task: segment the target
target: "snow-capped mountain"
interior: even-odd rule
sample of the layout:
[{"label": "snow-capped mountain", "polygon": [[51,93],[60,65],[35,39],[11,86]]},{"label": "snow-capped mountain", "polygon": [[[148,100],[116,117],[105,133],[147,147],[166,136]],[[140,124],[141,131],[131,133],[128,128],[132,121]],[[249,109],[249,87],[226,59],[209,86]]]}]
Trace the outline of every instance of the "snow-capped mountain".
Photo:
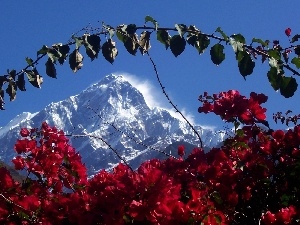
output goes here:
[{"label": "snow-capped mountain", "polygon": [[[39,127],[43,121],[48,122],[51,126],[55,126],[69,134],[89,134],[95,137],[101,137],[115,149],[133,168],[137,168],[144,160],[152,158],[163,158],[167,156],[157,151],[166,151],[170,154],[176,155],[176,145],[183,143],[190,147],[199,145],[199,141],[194,133],[186,123],[172,116],[168,110],[156,107],[151,108],[147,105],[143,95],[122,76],[112,74],[107,76],[99,82],[90,86],[79,94],[58,102],[49,104],[46,108],[39,112],[35,113],[24,112],[13,119],[5,126],[0,129],[0,159],[8,164],[15,155],[13,148],[14,144],[19,136],[20,127]],[[87,165],[90,176],[100,169],[109,169],[121,161],[109,147],[98,138],[88,137],[70,138],[72,145],[80,152],[83,162]],[[199,126],[194,126],[201,136],[205,146],[209,147],[214,146],[223,140],[225,134],[206,129],[204,129]]]}]

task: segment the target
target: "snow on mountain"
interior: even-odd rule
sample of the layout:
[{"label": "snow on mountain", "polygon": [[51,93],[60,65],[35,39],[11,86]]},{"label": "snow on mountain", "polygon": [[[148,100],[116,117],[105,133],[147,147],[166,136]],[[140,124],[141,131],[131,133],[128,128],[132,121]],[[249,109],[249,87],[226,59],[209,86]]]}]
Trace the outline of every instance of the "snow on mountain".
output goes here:
[{"label": "snow on mountain", "polygon": [[10,130],[14,129],[14,128],[19,126],[19,124],[21,124],[26,121],[31,119],[36,113],[34,113],[24,112],[17,116],[8,123],[5,127],[1,127],[0,130],[0,137],[1,137],[5,134]]},{"label": "snow on mountain", "polygon": [[[164,150],[168,149],[168,153],[176,155],[176,148],[169,148],[176,143],[185,143],[194,146],[198,145],[199,141],[191,129],[186,123],[175,117],[167,110],[159,107],[149,107],[140,91],[130,83],[123,76],[111,74],[107,76],[99,82],[92,85],[77,95],[68,98],[62,101],[49,104],[46,108],[39,112],[33,113],[24,112],[12,120],[5,126],[0,129],[0,142],[1,144],[0,155],[1,160],[9,163],[15,155],[13,148],[16,139],[19,138],[19,131],[21,127],[39,127],[43,121],[48,122],[51,126],[55,126],[70,134],[88,134],[102,138],[112,146],[133,168],[137,168],[144,160],[152,158],[162,158],[167,156],[155,150]],[[72,144],[80,153],[90,175],[94,174],[101,169],[110,169],[120,161],[112,151],[99,139],[86,136],[79,138],[70,138]],[[215,146],[225,138],[223,132],[216,132],[210,129],[204,129],[200,126],[194,126],[200,134],[204,143],[208,147]]]}]

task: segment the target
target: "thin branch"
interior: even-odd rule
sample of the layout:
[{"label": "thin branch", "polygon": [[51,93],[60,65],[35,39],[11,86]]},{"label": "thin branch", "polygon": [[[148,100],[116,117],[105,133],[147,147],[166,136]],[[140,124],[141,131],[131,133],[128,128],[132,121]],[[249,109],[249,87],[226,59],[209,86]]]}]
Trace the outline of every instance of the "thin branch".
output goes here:
[{"label": "thin branch", "polygon": [[[147,148],[161,153],[169,157],[171,157],[175,159],[177,159],[176,157],[163,151],[156,149],[143,143],[143,141],[138,141],[133,137],[129,135],[115,126],[113,123],[105,122],[104,123],[111,126],[118,132],[124,135],[128,138],[133,141],[137,144]],[[87,108],[92,110],[94,113],[99,119],[103,119],[103,117],[98,113],[89,105],[88,104]]]},{"label": "thin branch", "polygon": [[135,172],[132,168],[127,162],[126,160],[122,158],[116,150],[106,141],[102,138],[101,137],[90,134],[65,134],[65,136],[74,137],[89,137],[101,140],[104,143],[115,153],[120,160],[124,162],[124,163],[131,171],[135,173]]},{"label": "thin branch", "polygon": [[194,127],[189,121],[177,107],[172,101],[169,96],[165,90],[165,87],[163,86],[159,76],[158,71],[156,65],[153,60],[148,51],[146,51],[146,53],[148,56],[153,66],[154,70],[156,74],[157,81],[158,81],[163,93],[169,102],[175,110],[177,112],[181,115],[181,116],[187,123],[196,135],[198,138],[200,143],[200,147],[203,148],[203,143],[199,133],[197,131]]},{"label": "thin branch", "polygon": [[[198,138],[200,143],[200,147],[203,148],[203,143],[201,138],[199,134],[194,127],[183,114],[178,108],[172,101],[169,96],[165,90],[165,88],[162,84],[156,65],[154,62],[154,61],[150,55],[148,50],[143,48],[140,44],[139,42],[134,42],[140,47],[138,48],[144,49],[144,51],[147,55],[152,64],[154,71],[156,75],[157,81],[158,81],[163,93],[167,99],[168,101],[175,110],[175,112],[178,112],[181,116],[187,123],[196,135]],[[132,37],[127,34],[126,34],[121,31],[117,30],[117,32],[119,32],[124,35],[125,35],[129,38],[131,38],[133,42],[134,40]]]},{"label": "thin branch", "polygon": [[[121,32],[122,34],[122,30],[118,27],[115,28],[113,27],[108,28],[103,26],[101,31],[101,28],[93,28],[89,23],[89,25],[82,29],[76,33],[74,34],[78,34],[81,32],[90,32],[94,35],[108,35],[110,30],[110,29],[115,32]],[[195,29],[186,28],[182,30],[183,32],[193,34],[200,35],[200,34],[209,38],[211,38],[220,42],[225,42],[227,45],[228,41],[228,40],[223,37],[216,36],[213,32],[213,34],[207,34]],[[39,55],[41,56],[37,56],[36,60],[33,61],[31,65],[28,65],[18,72],[16,72],[15,76],[19,76],[23,73],[28,69],[37,65],[39,61],[47,55],[47,53],[43,54]],[[161,28],[163,27],[158,28],[149,26],[138,26],[137,25],[136,30],[152,30],[152,32],[161,30],[170,31],[176,32],[178,30],[175,28]],[[248,50],[250,50],[255,53],[259,55],[263,56],[267,58],[271,58],[271,56],[265,51],[259,51],[261,50],[255,48],[251,45],[243,44],[243,47]],[[290,63],[282,63],[282,66],[286,69],[290,71],[295,75],[300,76],[300,72],[299,72],[295,69],[292,68]],[[2,97],[0,95],[0,109],[4,109],[3,105],[5,104],[5,103]],[[71,40],[69,40],[69,41],[66,45],[70,46],[71,45],[75,44],[75,42]],[[291,48],[293,46],[285,48],[284,48],[280,50],[280,52],[284,51],[287,49]],[[8,80],[2,83],[2,86],[4,83],[8,83]],[[2,76],[5,80],[6,75]],[[149,54],[146,50],[145,53],[149,55]],[[15,77],[14,79],[13,77],[14,81],[15,83]]]},{"label": "thin branch", "polygon": [[32,214],[34,216],[32,216],[34,219],[35,212],[29,209],[26,209],[22,206],[16,203],[12,200],[11,199],[6,197],[1,193],[0,194],[0,195],[7,203],[15,206],[26,212],[28,212]]},{"label": "thin branch", "polygon": [[[269,59],[271,58],[266,52],[258,50],[259,49],[254,48],[250,45],[248,45],[244,44],[244,48],[245,47],[258,54],[258,55],[262,55]],[[290,67],[292,66],[288,65],[290,64],[284,63],[283,62],[282,66],[291,71],[291,73],[292,71],[294,75],[296,75],[300,76],[300,73],[294,69]]]}]

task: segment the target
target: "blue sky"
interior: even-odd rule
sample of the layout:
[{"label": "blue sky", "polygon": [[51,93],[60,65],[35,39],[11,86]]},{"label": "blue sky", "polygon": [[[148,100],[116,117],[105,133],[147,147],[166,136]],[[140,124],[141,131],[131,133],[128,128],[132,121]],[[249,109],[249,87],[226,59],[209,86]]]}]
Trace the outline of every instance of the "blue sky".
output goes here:
[{"label": "blue sky", "polygon": [[[300,31],[299,25],[300,17],[299,11],[300,1],[258,1],[213,1],[209,0],[201,1],[56,1],[30,1],[2,0],[0,14],[0,74],[4,75],[7,69],[14,69],[18,71],[26,65],[25,56],[35,58],[37,52],[44,44],[50,46],[55,43],[67,43],[73,33],[90,24],[94,27],[100,27],[102,21],[112,26],[133,23],[142,26],[146,15],[150,15],[159,22],[160,27],[174,27],[175,23],[194,25],[205,33],[213,33],[219,25],[227,35],[242,33],[250,44],[252,37],[272,40],[277,39],[283,40],[287,46],[288,40],[284,33],[285,28],[291,27],[294,34]],[[299,98],[300,94],[299,89],[292,98],[286,99],[272,89],[266,76],[268,65],[256,61],[256,66],[253,74],[245,81],[239,73],[231,46],[226,46],[226,59],[218,68],[210,61],[209,50],[199,56],[196,50],[188,46],[183,54],[175,58],[170,51],[166,51],[162,45],[153,39],[150,53],[157,66],[163,83],[174,102],[192,116],[197,124],[216,126],[223,126],[217,116],[196,113],[200,105],[197,99],[199,95],[205,91],[212,93],[236,89],[246,96],[252,91],[268,94],[269,100],[265,106],[269,109],[268,116],[270,121],[273,112],[291,110],[300,114]],[[97,82],[107,74],[124,72],[135,75],[140,80],[150,83],[158,105],[165,105],[161,100],[163,96],[159,90],[151,64],[148,58],[139,54],[132,56],[127,53],[121,42],[117,41],[117,46],[119,53],[113,65],[107,62],[100,53],[98,60],[91,62],[89,58],[85,57],[83,68],[75,74],[70,69],[67,62],[62,66],[57,66],[58,80],[47,77],[43,60],[37,68],[45,80],[41,89],[37,89],[26,83],[27,92],[18,92],[16,100],[11,103],[6,95],[6,110],[0,112],[0,127],[5,125],[14,117],[24,111],[33,112],[39,111],[51,102],[62,100],[71,95],[75,95],[93,83]]]}]

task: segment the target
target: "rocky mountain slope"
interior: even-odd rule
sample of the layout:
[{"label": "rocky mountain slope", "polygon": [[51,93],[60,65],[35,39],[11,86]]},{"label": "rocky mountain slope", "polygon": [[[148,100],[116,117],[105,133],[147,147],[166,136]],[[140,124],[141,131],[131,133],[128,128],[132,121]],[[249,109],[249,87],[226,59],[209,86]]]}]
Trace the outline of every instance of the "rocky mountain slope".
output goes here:
[{"label": "rocky mountain slope", "polygon": [[[55,126],[69,134],[88,134],[102,138],[112,146],[133,168],[137,168],[140,163],[145,160],[151,158],[162,158],[167,156],[155,150],[167,150],[169,154],[176,155],[176,145],[174,148],[174,143],[180,143],[184,142],[196,146],[200,143],[196,136],[186,123],[172,116],[168,110],[156,107],[152,109],[147,105],[143,95],[122,76],[112,74],[107,76],[99,82],[92,85],[77,95],[73,96],[61,101],[49,104],[46,108],[39,112],[33,113],[24,112],[13,119],[5,126],[0,129],[0,159],[8,164],[15,155],[13,148],[16,139],[19,138],[19,131],[21,127],[39,127],[43,121],[48,122],[51,126]],[[110,169],[120,161],[107,145],[97,138],[88,137],[70,138],[72,144],[80,153],[84,162],[87,165],[90,176],[100,169]],[[208,147],[213,146],[223,140],[225,134],[206,129],[204,129],[199,126],[194,126],[200,134],[204,143]],[[173,147],[169,146],[173,143]]]}]

